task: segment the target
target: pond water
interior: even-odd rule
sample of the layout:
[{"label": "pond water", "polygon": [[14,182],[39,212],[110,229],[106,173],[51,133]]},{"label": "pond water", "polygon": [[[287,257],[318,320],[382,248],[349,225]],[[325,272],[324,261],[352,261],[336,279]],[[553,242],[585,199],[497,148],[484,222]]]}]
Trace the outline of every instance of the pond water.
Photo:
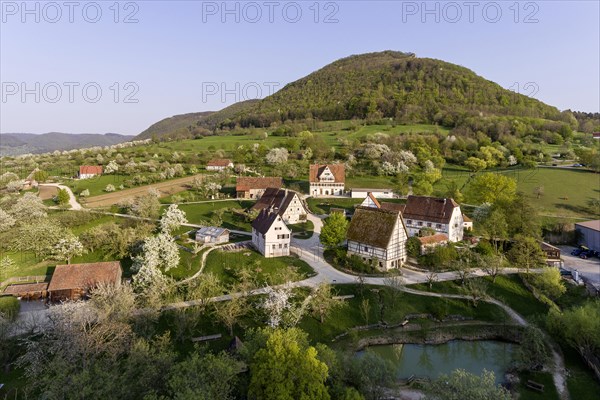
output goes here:
[{"label": "pond water", "polygon": [[357,353],[357,357],[363,355],[366,351],[374,353],[385,359],[392,361],[397,367],[397,377],[404,380],[412,375],[418,377],[428,377],[434,379],[443,374],[448,374],[459,368],[475,374],[480,375],[484,369],[494,372],[497,382],[501,382],[505,373],[513,360],[517,345],[496,341],[453,341],[438,345],[402,344],[372,346],[363,351]]}]

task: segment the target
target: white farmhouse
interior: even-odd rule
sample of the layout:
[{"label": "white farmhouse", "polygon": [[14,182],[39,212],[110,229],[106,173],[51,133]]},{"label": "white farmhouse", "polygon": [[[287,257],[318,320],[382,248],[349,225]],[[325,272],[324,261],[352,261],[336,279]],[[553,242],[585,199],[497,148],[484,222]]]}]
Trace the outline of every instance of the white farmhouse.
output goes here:
[{"label": "white farmhouse", "polygon": [[103,171],[103,167],[101,166],[94,166],[82,165],[79,169],[78,178],[81,179],[88,179],[97,176],[102,175]]},{"label": "white farmhouse", "polygon": [[282,256],[289,256],[290,252],[291,230],[288,228],[279,214],[275,212],[271,212],[265,208],[252,223],[252,242],[254,247],[264,256],[268,258]]},{"label": "white farmhouse", "polygon": [[276,213],[282,217],[283,221],[287,224],[295,224],[306,220],[307,216],[307,211],[303,203],[297,193],[291,190],[275,188],[267,188],[259,200],[255,203],[251,209],[258,211],[269,210]]},{"label": "white farmhouse", "polygon": [[370,207],[358,207],[354,213],[347,233],[348,255],[356,255],[360,257],[366,262],[372,262],[376,260],[381,270],[388,270],[394,268],[400,268],[406,260],[407,256],[406,245],[408,234],[400,212]]},{"label": "white farmhouse", "polygon": [[392,189],[373,189],[355,188],[351,188],[351,198],[363,198],[370,194],[374,197],[379,199],[380,198],[393,198],[394,194]]},{"label": "white farmhouse", "polygon": [[435,234],[440,233],[446,234],[450,242],[457,242],[463,240],[464,220],[460,207],[452,198],[439,198],[424,196],[412,196],[408,196],[407,203],[403,212],[403,217],[410,236],[418,236],[423,229],[432,230]]},{"label": "white farmhouse", "polygon": [[318,164],[310,164],[309,177],[310,195],[315,197],[326,196],[343,196],[345,189],[345,168],[344,164],[328,164],[324,165]]}]

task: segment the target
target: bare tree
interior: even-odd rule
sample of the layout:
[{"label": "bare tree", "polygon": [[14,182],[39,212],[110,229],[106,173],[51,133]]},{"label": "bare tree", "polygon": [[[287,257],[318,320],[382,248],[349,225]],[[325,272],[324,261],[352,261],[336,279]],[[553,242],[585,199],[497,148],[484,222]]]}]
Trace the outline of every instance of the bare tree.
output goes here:
[{"label": "bare tree", "polygon": [[477,307],[479,301],[487,297],[487,293],[488,283],[482,279],[469,279],[464,288],[464,290],[467,295],[470,296],[474,307]]},{"label": "bare tree", "polygon": [[430,291],[431,290],[434,283],[437,282],[438,278],[438,274],[435,272],[431,271],[426,275],[427,283],[429,287]]},{"label": "bare tree", "polygon": [[497,276],[501,274],[507,263],[505,256],[501,253],[502,254],[495,254],[483,257],[482,261],[483,269],[488,275],[492,277],[492,282],[495,283]]},{"label": "bare tree", "polygon": [[390,296],[393,304],[395,304],[398,299],[401,295],[404,288],[405,282],[403,277],[398,273],[393,273],[384,279],[384,284],[388,287]]}]

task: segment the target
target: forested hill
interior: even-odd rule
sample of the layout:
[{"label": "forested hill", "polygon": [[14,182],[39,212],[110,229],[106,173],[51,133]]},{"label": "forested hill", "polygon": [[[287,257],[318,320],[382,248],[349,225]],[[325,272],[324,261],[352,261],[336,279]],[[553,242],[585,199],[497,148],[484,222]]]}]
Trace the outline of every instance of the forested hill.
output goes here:
[{"label": "forested hill", "polygon": [[[289,84],[274,94],[260,101],[249,101],[235,104],[225,109],[196,119],[195,124],[185,115],[171,118],[169,129],[153,129],[156,136],[172,135],[174,126],[188,126],[188,131],[240,126],[266,127],[274,123],[314,118],[327,121],[357,118],[370,120],[393,119],[398,123],[434,123],[450,127],[471,124],[473,118],[492,116],[514,116],[559,121],[564,119],[559,110],[534,99],[503,88],[499,85],[479,76],[467,68],[439,60],[417,57],[411,53],[386,51],[352,56],[338,60],[307,76]],[[148,138],[151,127],[138,138]],[[173,119],[178,119],[181,124],[175,125]]]},{"label": "forested hill", "polygon": [[282,89],[239,116],[239,121],[243,125],[265,126],[274,121],[280,121],[302,119],[308,116],[324,120],[336,120],[356,118],[395,118],[398,122],[413,123],[438,123],[451,126],[466,116],[489,115],[509,115],[550,119],[559,119],[560,113],[558,109],[526,96],[515,93],[479,76],[467,68],[435,59],[417,58],[414,54],[386,51],[347,57],[339,60],[305,77],[287,85]]},{"label": "forested hill", "polygon": [[132,140],[135,137],[112,133],[100,134],[73,134],[53,132],[42,134],[18,133],[6,133],[0,134],[0,156],[15,155],[30,153],[40,153],[51,152],[57,150],[67,150],[97,146],[108,146]]}]

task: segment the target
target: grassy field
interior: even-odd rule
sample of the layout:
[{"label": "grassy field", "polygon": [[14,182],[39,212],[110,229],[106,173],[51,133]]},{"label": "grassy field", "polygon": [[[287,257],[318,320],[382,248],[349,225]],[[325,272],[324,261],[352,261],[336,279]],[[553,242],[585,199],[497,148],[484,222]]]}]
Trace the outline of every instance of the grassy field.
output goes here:
[{"label": "grassy field", "polygon": [[[178,207],[185,212],[189,223],[193,224],[208,223],[217,210],[233,208],[234,209],[242,209],[244,210],[252,206],[253,202],[245,200],[231,200],[227,201],[216,201],[193,204],[183,204]],[[229,229],[251,231],[251,227],[249,222],[246,222],[244,218],[231,212],[225,211],[223,214],[223,222],[222,226]]]},{"label": "grassy field", "polygon": [[[559,400],[560,397],[553,382],[552,374],[545,372],[532,372],[526,371],[519,374],[520,378],[520,382],[518,386],[517,391],[521,399],[542,400]],[[526,386],[528,379],[544,385],[544,391],[540,393],[531,389]],[[572,398],[580,399],[579,397],[575,397],[571,394]]]},{"label": "grassy field", "polygon": [[308,239],[313,236],[314,225],[312,221],[308,220],[307,221],[295,224],[289,224],[288,226],[292,231],[295,235],[293,236],[302,239]]},{"label": "grassy field", "polygon": [[206,265],[203,273],[213,273],[219,277],[223,284],[230,286],[236,282],[236,271],[243,267],[250,267],[256,274],[259,284],[269,284],[271,285],[284,283],[281,275],[284,270],[291,267],[299,274],[298,277],[301,280],[313,275],[314,271],[307,263],[293,256],[287,257],[281,257],[266,259],[254,250],[246,250],[239,252],[224,252],[216,249],[207,256]]},{"label": "grassy field", "polygon": [[[587,202],[592,199],[597,199],[600,194],[600,175],[586,170],[559,168],[547,168],[542,167],[533,169],[512,168],[494,172],[508,176],[516,180],[518,190],[528,196],[541,213],[558,216],[573,217],[594,218],[587,209]],[[463,168],[454,166],[446,166],[443,170],[442,179],[435,184],[434,189],[437,193],[444,193],[449,182],[456,182],[459,188],[464,187],[472,173]],[[534,194],[535,187],[543,187],[544,194],[538,198]]]}]

